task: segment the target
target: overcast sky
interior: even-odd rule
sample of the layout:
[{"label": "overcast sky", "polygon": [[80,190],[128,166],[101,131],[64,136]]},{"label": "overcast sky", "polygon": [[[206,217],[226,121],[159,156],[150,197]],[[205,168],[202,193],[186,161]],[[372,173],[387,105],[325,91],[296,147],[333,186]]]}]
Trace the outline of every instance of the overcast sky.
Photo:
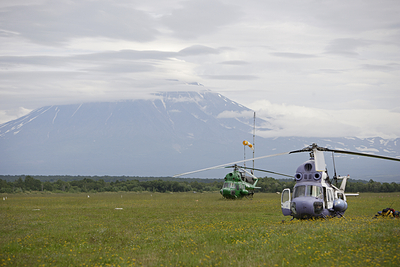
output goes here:
[{"label": "overcast sky", "polygon": [[[0,5],[0,124],[45,105],[141,98],[158,91],[209,89],[257,111],[258,116],[269,117],[276,129],[267,133],[258,133],[265,136],[313,136],[336,137],[346,136],[400,138],[400,0],[342,1],[197,0],[193,1],[159,0],[94,1],[74,0],[1,0]],[[199,82],[203,87],[187,84]]]}]

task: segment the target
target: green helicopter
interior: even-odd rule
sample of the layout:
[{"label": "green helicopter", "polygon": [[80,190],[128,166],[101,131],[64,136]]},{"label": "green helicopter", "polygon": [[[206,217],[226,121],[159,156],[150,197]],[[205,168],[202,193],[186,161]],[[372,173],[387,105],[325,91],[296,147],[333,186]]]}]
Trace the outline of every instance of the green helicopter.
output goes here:
[{"label": "green helicopter", "polygon": [[[256,186],[257,182],[258,182],[258,178],[251,173],[243,169],[245,167],[241,167],[234,164],[234,170],[226,175],[224,179],[225,180],[222,188],[220,192],[223,197],[229,199],[235,199],[245,197],[253,197],[255,190],[261,188]],[[246,173],[250,175],[251,176],[246,176]]]},{"label": "green helicopter", "polygon": [[[239,163],[243,161],[239,161],[230,163],[188,172],[175,175],[172,177],[178,177],[189,174],[220,168],[234,168],[233,171],[228,173],[225,177],[223,186],[220,190],[220,194],[227,199],[240,199],[244,197],[248,198],[248,197],[252,198],[255,192],[255,189],[260,189],[261,187],[256,186],[259,179],[254,174],[253,176],[253,171],[260,171],[269,173],[288,177],[293,178],[293,176],[270,171],[259,169],[254,168],[254,160],[264,158],[286,154],[288,153],[282,153],[255,158],[253,152],[253,158],[248,160],[253,160],[253,168],[248,167],[244,166],[239,166],[235,164]],[[250,147],[254,151],[254,146],[245,140],[242,145]],[[247,162],[245,156],[243,162]],[[250,172],[246,170],[246,169],[253,170]]]},{"label": "green helicopter", "polygon": [[239,166],[235,164],[235,165],[224,168],[234,168],[234,170],[226,175],[224,179],[224,183],[220,193],[224,198],[229,199],[236,199],[244,197],[248,197],[252,198],[255,192],[255,189],[259,189],[262,187],[256,187],[257,183],[260,178],[258,178],[254,175],[246,170],[247,169],[265,172],[274,174],[288,177],[293,178],[293,176],[275,172],[259,169],[247,167]]}]

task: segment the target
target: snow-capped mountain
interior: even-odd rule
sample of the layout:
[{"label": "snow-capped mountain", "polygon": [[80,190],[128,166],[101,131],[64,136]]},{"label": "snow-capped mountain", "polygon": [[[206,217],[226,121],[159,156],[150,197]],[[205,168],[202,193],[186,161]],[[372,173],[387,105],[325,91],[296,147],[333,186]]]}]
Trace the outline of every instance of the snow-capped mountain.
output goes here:
[{"label": "snow-capped mountain", "polygon": [[[247,159],[253,156],[251,150],[244,148],[241,142],[246,139],[252,142],[253,118],[253,111],[219,94],[208,91],[200,92],[172,92],[155,94],[153,99],[112,102],[90,103],[42,107],[16,120],[0,125],[0,174],[35,174],[48,175],[52,174],[87,175],[167,176],[243,159],[245,151]],[[256,156],[259,156],[300,149],[313,143],[333,148],[372,153],[395,157],[400,155],[398,140],[343,138],[324,139],[320,138],[265,138],[257,137],[255,142]],[[346,156],[335,156],[336,168],[341,175],[349,174],[356,179],[370,179],[385,181],[400,181],[400,164],[381,160]],[[299,154],[257,161],[255,167],[292,174],[300,163],[308,159],[308,155]],[[191,175],[193,177],[224,177],[225,169]],[[257,118],[256,122],[267,130],[269,125],[268,119]],[[326,159],[329,168],[330,163],[327,154]],[[258,176],[266,176],[263,172]]]},{"label": "snow-capped mountain", "polygon": [[[25,116],[0,126],[1,167],[0,173],[9,174],[55,174],[59,173],[88,175],[93,174],[137,175],[171,175],[183,168],[187,164],[195,168],[207,157],[206,164],[214,164],[214,160],[220,156],[223,161],[225,153],[241,152],[240,142],[251,130],[253,122],[252,111],[218,94],[205,91],[200,93],[196,92],[178,92],[160,93],[151,100],[141,100],[101,103],[87,103],[72,105],[48,106],[37,109]],[[236,150],[229,149],[235,140],[238,145]]]}]

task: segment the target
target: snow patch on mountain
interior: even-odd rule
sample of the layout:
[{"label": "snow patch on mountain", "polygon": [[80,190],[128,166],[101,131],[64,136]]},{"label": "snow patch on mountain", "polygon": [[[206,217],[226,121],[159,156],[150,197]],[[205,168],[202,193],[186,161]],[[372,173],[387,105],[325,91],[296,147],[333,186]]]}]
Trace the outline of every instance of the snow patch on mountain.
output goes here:
[{"label": "snow patch on mountain", "polygon": [[60,110],[58,108],[57,106],[55,110],[56,112],[52,121],[53,125],[57,117],[58,113]]},{"label": "snow patch on mountain", "polygon": [[80,108],[81,108],[82,104],[80,104],[76,110],[74,112],[71,117],[73,117]]}]

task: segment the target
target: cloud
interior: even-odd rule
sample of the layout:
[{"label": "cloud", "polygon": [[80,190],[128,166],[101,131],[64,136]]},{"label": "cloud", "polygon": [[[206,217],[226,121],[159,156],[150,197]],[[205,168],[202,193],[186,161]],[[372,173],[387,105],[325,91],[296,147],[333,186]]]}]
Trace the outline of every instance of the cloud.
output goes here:
[{"label": "cloud", "polygon": [[242,60],[229,60],[231,61],[227,61],[219,62],[219,64],[232,65],[240,66],[242,65],[246,65],[250,63]]},{"label": "cloud", "polygon": [[150,50],[139,51],[139,50],[124,49],[124,50],[111,51],[107,51],[95,53],[91,53],[81,54],[74,56],[75,59],[80,60],[86,61],[88,60],[92,61],[119,60],[143,60],[152,59],[165,60],[169,58],[177,55],[177,53],[172,51],[170,52]]},{"label": "cloud", "polygon": [[1,29],[11,32],[15,32],[28,39],[36,43],[51,45],[55,45],[64,44],[71,39],[75,38],[90,37],[104,37],[129,40],[143,42],[154,40],[158,33],[155,22],[149,15],[142,11],[133,8],[129,6],[115,4],[111,1],[72,1],[48,1],[42,4],[22,5],[7,7],[7,12],[2,12]]},{"label": "cloud", "polygon": [[5,110],[0,110],[0,124],[13,120],[14,120],[27,114],[33,110],[29,109],[26,109],[22,107],[18,107],[20,108]]},{"label": "cloud", "polygon": [[398,24],[397,15],[400,8],[398,4],[391,1],[384,1],[382,2],[357,0],[349,2],[335,1],[328,2],[318,1],[292,1],[288,0],[284,1],[264,1],[254,4],[257,0],[247,2],[247,6],[254,6],[252,16],[265,16],[267,20],[271,21],[284,22],[288,24],[296,22],[299,24],[311,26],[315,29],[322,29],[333,34],[342,33],[346,33],[346,35],[362,32],[366,32],[370,33],[376,30],[386,29],[392,27],[398,28]]},{"label": "cloud", "polygon": [[217,118],[251,118],[254,116],[254,112],[250,110],[248,111],[244,111],[240,112],[234,111],[224,111],[217,115]]},{"label": "cloud", "polygon": [[203,76],[209,79],[224,80],[233,80],[237,81],[242,80],[246,81],[247,80],[253,80],[258,79],[258,77],[254,75],[246,75],[239,74],[235,75],[207,75]]},{"label": "cloud", "polygon": [[270,131],[258,132],[259,136],[268,137],[291,136],[318,137],[346,137],[355,136],[361,138],[372,137],[397,138],[400,131],[400,125],[389,122],[400,121],[400,112],[391,111],[382,109],[354,109],[334,110],[322,109],[311,107],[281,104],[274,104],[265,100],[261,100],[253,103],[250,107],[255,110],[258,117],[267,118],[274,128]]},{"label": "cloud", "polygon": [[[5,0],[0,2],[0,106],[3,111],[0,115],[6,117],[4,110],[35,109],[44,105],[150,97],[153,92],[193,90],[189,84],[197,83],[245,106],[252,107],[256,100],[269,101],[269,105],[259,107],[260,112],[275,114],[272,118],[276,126],[274,134],[290,135],[295,134],[370,135],[400,136],[400,132],[393,122],[398,120],[395,109],[400,101],[398,87],[400,83],[399,52],[399,20],[400,6],[393,1],[367,1],[357,0],[350,2],[281,1],[195,0],[148,1],[128,0],[115,1],[67,0]],[[370,125],[364,121],[367,116],[375,119]],[[316,125],[321,125],[318,131],[311,131]]]},{"label": "cloud", "polygon": [[314,58],[318,56],[307,54],[296,53],[278,52],[273,52],[275,53],[270,53],[271,55],[279,57],[295,59],[312,58]]},{"label": "cloud", "polygon": [[362,64],[361,67],[362,69],[374,71],[380,71],[384,72],[393,71],[398,71],[400,68],[400,64],[388,64],[384,65],[366,64]]},{"label": "cloud", "polygon": [[181,7],[174,9],[170,14],[166,15],[161,19],[162,23],[172,31],[174,36],[180,39],[194,39],[204,35],[209,34],[228,24],[237,23],[240,18],[242,13],[238,7],[230,4],[226,4],[221,1],[215,0],[197,0],[193,1],[186,1],[181,3]]},{"label": "cloud", "polygon": [[344,56],[359,56],[359,53],[357,53],[358,49],[371,45],[371,41],[364,40],[360,39],[346,38],[339,38],[341,39],[336,39],[332,40],[326,48],[326,53],[330,54],[334,54]]},{"label": "cloud", "polygon": [[65,56],[0,56],[0,66],[4,69],[21,71],[30,69],[35,71],[52,69],[52,71],[64,71],[67,69],[79,72],[80,71],[88,72],[88,71],[117,73],[136,72],[153,72],[161,66],[160,61],[168,62],[172,65],[176,61],[175,57],[181,57],[220,54],[219,50],[210,47],[199,45],[193,45],[176,52],[172,51],[168,52],[164,51],[145,51],[129,50],[111,51]]},{"label": "cloud", "polygon": [[65,61],[69,61],[69,57],[61,56],[0,56],[0,66],[3,68],[11,68],[15,67],[19,68],[22,66],[27,66],[42,67],[46,66],[49,67],[53,67],[65,65]]},{"label": "cloud", "polygon": [[195,45],[188,47],[179,51],[178,55],[181,56],[194,56],[212,54],[219,54],[220,52],[216,49],[209,47],[201,45]]},{"label": "cloud", "polygon": [[128,73],[147,72],[151,72],[155,70],[155,67],[149,64],[144,63],[124,62],[119,62],[121,63],[108,64],[101,66],[94,67],[90,68],[82,69],[84,71],[97,72],[110,73],[108,74],[114,73],[121,74]]}]

